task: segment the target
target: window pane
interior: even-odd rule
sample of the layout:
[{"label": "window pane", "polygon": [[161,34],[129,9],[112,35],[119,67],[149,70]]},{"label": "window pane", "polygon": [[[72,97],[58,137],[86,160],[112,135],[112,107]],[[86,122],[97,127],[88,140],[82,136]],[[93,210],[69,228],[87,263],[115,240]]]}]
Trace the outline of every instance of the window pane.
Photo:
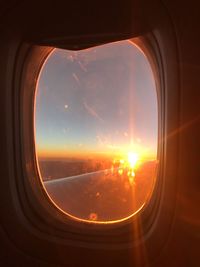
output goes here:
[{"label": "window pane", "polygon": [[155,181],[157,158],[158,109],[155,82],[149,62],[141,50],[130,41],[121,41],[75,52],[59,49],[54,49],[44,64],[38,79],[35,102],[36,153],[42,182],[51,200],[64,212],[79,219],[91,221],[107,222],[121,220],[130,216],[141,210],[151,194]]}]

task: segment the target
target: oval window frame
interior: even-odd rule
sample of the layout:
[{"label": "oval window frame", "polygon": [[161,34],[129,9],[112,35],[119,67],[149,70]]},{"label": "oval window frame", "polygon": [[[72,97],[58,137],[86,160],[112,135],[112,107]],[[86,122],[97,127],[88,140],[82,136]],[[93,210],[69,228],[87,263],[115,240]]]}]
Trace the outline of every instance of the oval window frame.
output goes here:
[{"label": "oval window frame", "polygon": [[[22,101],[21,108],[24,112],[21,112],[21,140],[23,157],[23,161],[22,165],[24,174],[29,179],[24,179],[24,186],[29,205],[36,215],[35,220],[42,217],[46,222],[46,218],[51,218],[51,227],[55,227],[58,231],[62,231],[63,236],[65,237],[66,227],[71,231],[81,236],[86,241],[89,234],[89,239],[95,240],[95,244],[97,244],[96,240],[100,240],[104,237],[107,245],[109,246],[109,242],[119,244],[121,239],[126,240],[130,244],[130,237],[129,239],[126,233],[130,231],[132,237],[131,242],[135,243],[141,242],[145,236],[147,237],[157,216],[156,211],[159,208],[162,183],[162,179],[160,179],[162,171],[162,166],[159,166],[159,168],[157,176],[160,176],[156,180],[151,198],[139,214],[134,215],[129,218],[116,223],[91,223],[72,219],[61,212],[52,204],[44,189],[41,185],[35,154],[35,141],[33,133],[33,126],[34,118],[30,119],[30,114],[34,114],[34,94],[37,82],[37,78],[43,65],[45,60],[53,49],[50,47],[28,46],[26,49],[26,60],[24,65],[24,69],[22,77]],[[162,62],[156,40],[151,33],[146,36],[129,39],[140,48],[148,59],[155,77],[158,100],[158,111],[160,111],[162,99],[160,95],[163,85],[163,81]],[[136,234],[134,229],[128,229],[127,226],[131,224],[135,224],[139,219],[142,223],[144,232]],[[159,140],[162,135],[160,124],[163,114],[162,112],[158,112],[158,140]],[[163,154],[163,145],[158,141],[157,154],[158,158]],[[117,233],[113,238],[113,231]],[[26,128],[24,122],[25,120],[27,123]],[[29,73],[31,70],[31,80]],[[112,241],[109,239],[112,235]]]},{"label": "oval window frame", "polygon": [[[81,222],[99,224],[110,224],[119,223],[128,220],[134,216],[142,210],[148,203],[152,195],[154,190],[154,186],[156,182],[157,177],[157,173],[155,171],[156,175],[156,178],[155,176],[154,181],[151,187],[151,191],[149,192],[147,197],[141,206],[135,211],[132,214],[120,219],[105,221],[97,220],[94,221],[87,219],[80,218],[75,215],[72,214],[61,208],[56,202],[56,200],[52,199],[51,194],[49,193],[47,188],[46,188],[42,178],[42,174],[40,172],[40,168],[39,159],[37,155],[37,150],[36,141],[35,142],[35,152],[38,171],[38,172],[42,186],[52,204],[62,213],[69,217],[70,219],[75,220]],[[145,53],[140,46],[141,46],[141,41],[139,44],[139,38],[137,38],[138,44],[136,44],[136,38],[133,39],[135,40],[124,40],[133,44],[140,52],[148,62],[149,67],[149,71],[151,71],[154,79],[155,84],[156,96],[156,107],[158,111],[158,98],[157,87],[156,83],[155,74],[152,68],[152,63],[149,62],[149,58],[147,57]],[[45,59],[38,76],[38,81],[35,92],[35,105],[36,107],[37,96],[36,92],[38,89],[38,84],[44,68],[46,63],[49,59],[54,51],[54,49],[52,49]],[[34,139],[36,140],[36,127],[35,125],[34,127],[35,131],[35,135]],[[156,157],[158,154],[158,138],[157,139],[157,150]],[[157,115],[157,124],[158,122],[158,113]],[[34,119],[34,126],[36,123]],[[157,132],[157,137],[159,136]],[[157,156],[156,159],[154,160],[157,160]]]}]

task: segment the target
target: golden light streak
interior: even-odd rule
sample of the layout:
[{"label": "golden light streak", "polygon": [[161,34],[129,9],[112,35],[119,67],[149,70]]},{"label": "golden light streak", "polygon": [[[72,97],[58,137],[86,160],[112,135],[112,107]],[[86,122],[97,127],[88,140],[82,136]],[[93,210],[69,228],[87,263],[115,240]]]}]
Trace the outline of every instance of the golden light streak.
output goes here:
[{"label": "golden light streak", "polygon": [[133,152],[129,152],[128,154],[128,158],[129,164],[131,168],[134,168],[138,160],[139,156],[138,154]]}]

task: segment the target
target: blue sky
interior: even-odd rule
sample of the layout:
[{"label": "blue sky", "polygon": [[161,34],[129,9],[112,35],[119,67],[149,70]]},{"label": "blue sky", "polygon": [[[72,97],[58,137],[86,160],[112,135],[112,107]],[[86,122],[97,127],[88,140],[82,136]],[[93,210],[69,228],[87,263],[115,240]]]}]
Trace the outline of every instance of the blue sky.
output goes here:
[{"label": "blue sky", "polygon": [[35,118],[36,140],[36,146],[39,153],[41,152],[53,155],[57,153],[68,156],[72,153],[85,152],[106,153],[115,152],[122,150],[142,149],[151,152],[155,152],[157,148],[157,137],[158,121],[157,98],[154,80],[150,66],[146,58],[140,50],[128,40],[118,42],[88,49],[76,52],[59,49],[55,49],[48,58],[41,71],[36,92],[36,111]]}]

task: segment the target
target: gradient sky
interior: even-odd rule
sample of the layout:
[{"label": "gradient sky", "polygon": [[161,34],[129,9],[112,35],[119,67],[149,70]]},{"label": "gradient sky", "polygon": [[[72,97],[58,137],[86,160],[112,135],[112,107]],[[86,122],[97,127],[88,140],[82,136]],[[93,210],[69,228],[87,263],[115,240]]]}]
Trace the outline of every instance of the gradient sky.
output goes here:
[{"label": "gradient sky", "polygon": [[146,58],[140,50],[129,41],[122,41],[76,52],[59,49],[55,49],[48,58],[41,71],[36,92],[36,111],[35,118],[36,140],[36,147],[39,155],[45,156],[69,156],[74,153],[114,153],[123,150],[142,150],[148,153],[155,153],[157,148],[158,113],[157,108],[157,98],[154,80],[150,66]]}]

